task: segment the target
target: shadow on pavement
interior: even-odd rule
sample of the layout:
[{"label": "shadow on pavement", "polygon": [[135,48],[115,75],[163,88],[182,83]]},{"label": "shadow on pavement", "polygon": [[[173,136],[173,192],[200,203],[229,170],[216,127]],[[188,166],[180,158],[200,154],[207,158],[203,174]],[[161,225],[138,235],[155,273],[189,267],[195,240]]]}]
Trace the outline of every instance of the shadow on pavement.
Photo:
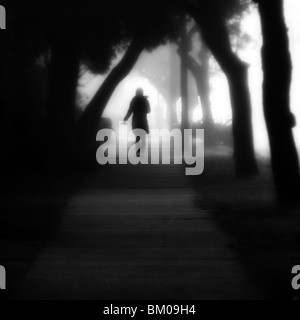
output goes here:
[{"label": "shadow on pavement", "polygon": [[268,294],[271,299],[297,299],[296,292],[292,290],[291,282],[293,277],[291,273],[292,267],[300,264],[300,241],[299,237],[300,223],[299,207],[279,207],[276,203],[271,174],[266,160],[260,160],[261,175],[255,178],[235,179],[231,156],[214,155],[208,154],[206,158],[206,171],[201,177],[192,177],[193,184],[197,194],[196,205],[201,209],[205,208],[210,209],[215,213],[217,222],[224,231],[236,240],[231,246],[237,253],[243,266],[254,283]]},{"label": "shadow on pavement", "polygon": [[5,266],[7,273],[7,293],[9,298],[12,298],[15,290],[22,279],[32,266],[36,258],[53,236],[60,221],[61,214],[68,203],[70,197],[79,185],[82,178],[82,174],[34,173],[3,180],[1,184],[0,219],[1,232],[0,233],[0,241],[1,263]]}]

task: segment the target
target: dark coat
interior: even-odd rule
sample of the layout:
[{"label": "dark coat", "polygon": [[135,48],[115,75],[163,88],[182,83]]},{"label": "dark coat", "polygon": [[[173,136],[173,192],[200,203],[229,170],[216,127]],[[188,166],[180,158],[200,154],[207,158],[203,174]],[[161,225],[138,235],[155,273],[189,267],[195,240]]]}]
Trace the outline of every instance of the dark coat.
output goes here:
[{"label": "dark coat", "polygon": [[132,124],[132,128],[135,129],[140,129],[145,130],[148,134],[149,132],[149,127],[147,118],[147,114],[151,112],[151,110],[149,102],[146,96],[135,96],[132,100],[130,104],[130,106],[126,116],[123,121],[128,121],[128,120],[132,114],[133,115]]}]

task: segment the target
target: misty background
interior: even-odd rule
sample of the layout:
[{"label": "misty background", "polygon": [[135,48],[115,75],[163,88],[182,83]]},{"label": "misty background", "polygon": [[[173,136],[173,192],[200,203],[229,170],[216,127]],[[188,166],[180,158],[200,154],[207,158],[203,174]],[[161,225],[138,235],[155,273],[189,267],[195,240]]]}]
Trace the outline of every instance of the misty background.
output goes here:
[{"label": "misty background", "polygon": [[[174,69],[178,90],[180,86],[180,58],[175,44],[168,44],[159,47],[150,52],[143,52],[132,71],[119,85],[113,94],[102,116],[112,119],[114,129],[118,132],[119,121],[122,121],[137,87],[143,87],[152,107],[152,112],[149,118],[150,127],[157,129],[170,128],[167,110],[167,102],[163,90],[170,90],[170,83],[167,78],[170,67]],[[270,152],[262,104],[262,88],[263,74],[261,66],[261,50],[262,40],[259,14],[256,6],[252,5],[250,9],[241,17],[241,32],[245,39],[239,47],[235,44],[236,39],[231,39],[239,57],[249,64],[249,86],[251,94],[253,116],[253,129],[255,148],[258,155],[269,158]],[[293,75],[291,93],[291,108],[299,124],[300,118],[300,69],[300,63],[298,58],[300,53],[300,25],[298,20],[300,9],[300,4],[298,0],[285,0],[284,5],[286,21],[289,31],[290,45],[293,67]],[[214,58],[210,55],[210,99],[213,118],[216,123],[224,125],[231,125],[232,118],[228,85],[227,80]],[[104,75],[94,75],[89,72],[85,72],[79,81],[77,106],[83,111],[103,82],[109,72]],[[189,106],[193,109],[191,119],[195,124],[202,121],[201,101],[197,94],[195,80],[190,72],[189,76],[190,96],[193,103]],[[294,129],[294,136],[300,152],[300,126],[298,125]],[[179,96],[176,100],[177,119],[180,123],[181,115],[181,100]],[[201,41],[196,34],[193,50],[197,52],[197,47],[201,46]],[[121,53],[112,64],[113,68],[121,58]]]}]

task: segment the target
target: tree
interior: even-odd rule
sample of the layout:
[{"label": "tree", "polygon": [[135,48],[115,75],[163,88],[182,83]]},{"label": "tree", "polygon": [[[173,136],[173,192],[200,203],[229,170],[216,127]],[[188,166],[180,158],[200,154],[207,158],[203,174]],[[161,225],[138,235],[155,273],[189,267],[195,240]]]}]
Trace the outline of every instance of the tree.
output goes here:
[{"label": "tree", "polygon": [[[134,6],[134,12],[127,3],[121,5],[123,9],[119,11],[120,15],[113,20],[122,21],[122,35],[120,39],[120,46],[123,50],[127,45],[128,41],[130,44],[123,57],[116,67],[113,68],[85,110],[77,125],[76,134],[82,145],[86,145],[88,141],[94,141],[98,128],[98,124],[106,105],[117,86],[132,69],[143,50],[151,50],[164,43],[176,35],[177,25],[175,16],[163,7],[158,13],[157,6],[150,3],[146,5],[134,1],[130,3]],[[152,18],[156,16],[155,20]]]},{"label": "tree", "polygon": [[270,1],[260,0],[254,0],[258,3],[262,26],[263,41],[262,56],[262,61],[264,74],[263,93],[263,97],[264,111],[270,143],[272,160],[273,174],[278,195],[279,200],[284,202],[299,201],[300,188],[299,161],[297,152],[293,136],[292,129],[295,125],[295,119],[290,110],[290,91],[292,67],[287,30],[284,17],[283,0],[274,0]]},{"label": "tree", "polygon": [[198,41],[201,41],[201,46],[200,50],[196,53],[197,57],[195,57],[190,54],[188,56],[188,68],[192,74],[195,80],[199,96],[201,100],[203,119],[203,125],[206,130],[206,138],[207,136],[207,132],[210,137],[214,126],[214,122],[211,109],[210,98],[210,87],[209,83],[210,75],[210,68],[209,64],[210,54],[208,49],[201,37],[201,32],[196,23],[189,32],[189,47],[190,53],[193,49],[193,37],[198,34],[199,38]]},{"label": "tree", "polygon": [[189,83],[189,79],[188,75],[189,71],[188,67],[189,55],[189,40],[187,32],[187,18],[183,17],[181,24],[181,28],[179,44],[178,52],[180,56],[181,66],[181,103],[182,107],[181,114],[182,112],[181,123],[181,130],[189,129],[190,125],[189,116],[189,89],[188,91]]},{"label": "tree", "polygon": [[[228,0],[225,5],[216,5],[215,1],[211,4],[205,1],[199,1],[199,7],[197,1],[189,1],[187,4],[180,1],[181,10],[185,10],[193,16],[203,31],[203,37],[225,72],[229,81],[233,112],[233,128],[234,144],[236,164],[236,170],[239,175],[257,174],[258,170],[255,158],[252,133],[251,110],[250,96],[247,81],[247,65],[244,63],[232,52],[229,39],[224,20],[225,13],[229,6],[234,11],[235,7],[230,5],[238,3],[236,0]],[[159,16],[157,16],[157,8],[159,4],[155,1],[150,4],[141,6],[133,1],[135,12],[134,16],[124,8],[122,8],[125,14],[125,26],[128,25],[132,35],[141,34],[148,47],[151,47],[151,40],[153,47],[157,46],[157,38],[160,43],[163,36],[167,34],[164,30],[165,26],[172,25],[166,17],[170,17],[170,8],[174,8],[174,4],[166,2],[165,6],[160,5]],[[155,16],[159,18],[154,23],[153,18]],[[103,109],[98,102],[99,110]],[[136,16],[136,12],[143,13]],[[177,18],[177,26],[180,25]],[[162,20],[165,23],[161,24]]]},{"label": "tree", "polygon": [[145,46],[143,42],[138,39],[133,39],[129,47],[121,60],[118,64],[109,74],[86,108],[76,127],[76,140],[78,145],[85,148],[89,154],[89,146],[91,146],[91,142],[95,141],[96,134],[99,129],[99,123],[103,112],[114,91],[120,82],[126,77],[133,67]]},{"label": "tree", "polygon": [[[98,70],[107,70],[114,55],[114,45],[120,42],[121,27],[118,23],[118,17],[112,24],[112,17],[116,15],[112,2],[105,3],[94,0],[88,0],[79,6],[73,2],[65,1],[56,6],[54,1],[47,0],[41,1],[29,0],[23,3],[12,0],[5,4],[8,11],[9,28],[4,32],[7,40],[1,61],[5,69],[2,75],[5,85],[1,88],[4,92],[1,96],[6,102],[1,109],[3,113],[1,130],[10,131],[1,136],[9,136],[9,151],[5,153],[12,159],[18,159],[14,152],[22,153],[23,148],[28,155],[28,162],[33,168],[43,162],[41,155],[46,152],[44,159],[56,158],[57,163],[65,162],[69,167],[69,162],[66,154],[71,151],[74,138],[73,134],[74,122],[75,100],[80,67],[81,63],[89,63],[89,67]],[[36,73],[35,78],[39,77],[45,88],[45,104],[40,103],[38,109],[32,100],[34,94],[28,92],[32,85],[31,77],[34,69],[40,69],[40,74]],[[37,140],[43,141],[42,147],[37,144]],[[109,14],[103,10],[110,6]],[[13,165],[12,160],[7,161]],[[14,94],[16,89],[19,94]],[[110,22],[111,26],[107,29]],[[8,90],[3,89],[7,86]],[[96,41],[99,37],[100,41]]]},{"label": "tree", "polygon": [[[55,21],[51,21],[51,30],[48,30],[51,56],[50,72],[49,118],[51,124],[56,124],[59,131],[57,135],[59,140],[64,136],[67,138],[61,142],[64,149],[66,144],[72,145],[74,139],[73,134],[78,125],[75,129],[75,104],[79,73],[82,66],[94,72],[102,73],[108,70],[111,62],[115,56],[116,52],[115,46],[123,39],[120,22],[118,18],[118,13],[113,10],[113,3],[106,3],[89,0],[83,5],[78,7],[76,4],[61,5],[59,13],[53,13],[56,17]],[[84,119],[89,118],[86,114]],[[99,37],[100,41],[96,41]]]},{"label": "tree", "polygon": [[223,1],[221,8],[215,2],[197,1],[191,1],[182,4],[190,15],[195,19],[202,31],[202,35],[205,42],[218,62],[227,77],[229,84],[232,108],[234,152],[236,165],[236,171],[238,175],[253,175],[258,173],[258,167],[255,157],[252,127],[252,123],[250,94],[248,84],[248,66],[235,55],[232,50],[227,29],[225,23],[224,15],[222,11],[224,3],[228,4],[232,1]]},{"label": "tree", "polygon": [[[37,123],[37,113],[31,102],[28,90],[31,84],[28,80],[32,67],[34,66],[39,55],[42,52],[43,44],[40,37],[40,25],[35,23],[34,15],[26,5],[12,1],[8,1],[4,4],[7,10],[8,27],[1,36],[1,43],[5,46],[2,50],[1,63],[4,67],[1,77],[3,77],[4,82],[4,86],[1,86],[3,103],[1,107],[1,129],[3,131],[0,138],[5,139],[5,148],[1,143],[1,146],[4,150],[5,156],[0,158],[13,168],[19,165],[19,156],[24,152],[29,156],[23,161],[24,165],[37,165],[38,161],[36,155],[37,143],[34,147],[34,144],[38,139],[36,132],[34,136],[34,127]],[[33,158],[28,159],[32,152]],[[29,8],[31,3],[28,3]]]}]

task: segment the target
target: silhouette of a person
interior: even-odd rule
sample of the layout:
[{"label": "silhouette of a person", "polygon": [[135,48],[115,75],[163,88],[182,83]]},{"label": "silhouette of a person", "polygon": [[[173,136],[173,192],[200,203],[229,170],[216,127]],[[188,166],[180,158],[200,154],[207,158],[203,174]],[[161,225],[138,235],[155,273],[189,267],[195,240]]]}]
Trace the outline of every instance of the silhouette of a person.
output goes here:
[{"label": "silhouette of a person", "polygon": [[[132,120],[132,129],[140,129],[144,130],[148,135],[149,133],[149,127],[148,123],[147,116],[151,111],[150,105],[147,96],[144,96],[144,93],[142,88],[138,88],[136,91],[136,95],[132,100],[128,111],[124,119],[124,122],[127,122],[129,118],[133,115]],[[142,137],[142,149],[144,148],[146,139],[146,135]],[[136,141],[137,144],[140,141],[141,137],[137,136]]]}]

